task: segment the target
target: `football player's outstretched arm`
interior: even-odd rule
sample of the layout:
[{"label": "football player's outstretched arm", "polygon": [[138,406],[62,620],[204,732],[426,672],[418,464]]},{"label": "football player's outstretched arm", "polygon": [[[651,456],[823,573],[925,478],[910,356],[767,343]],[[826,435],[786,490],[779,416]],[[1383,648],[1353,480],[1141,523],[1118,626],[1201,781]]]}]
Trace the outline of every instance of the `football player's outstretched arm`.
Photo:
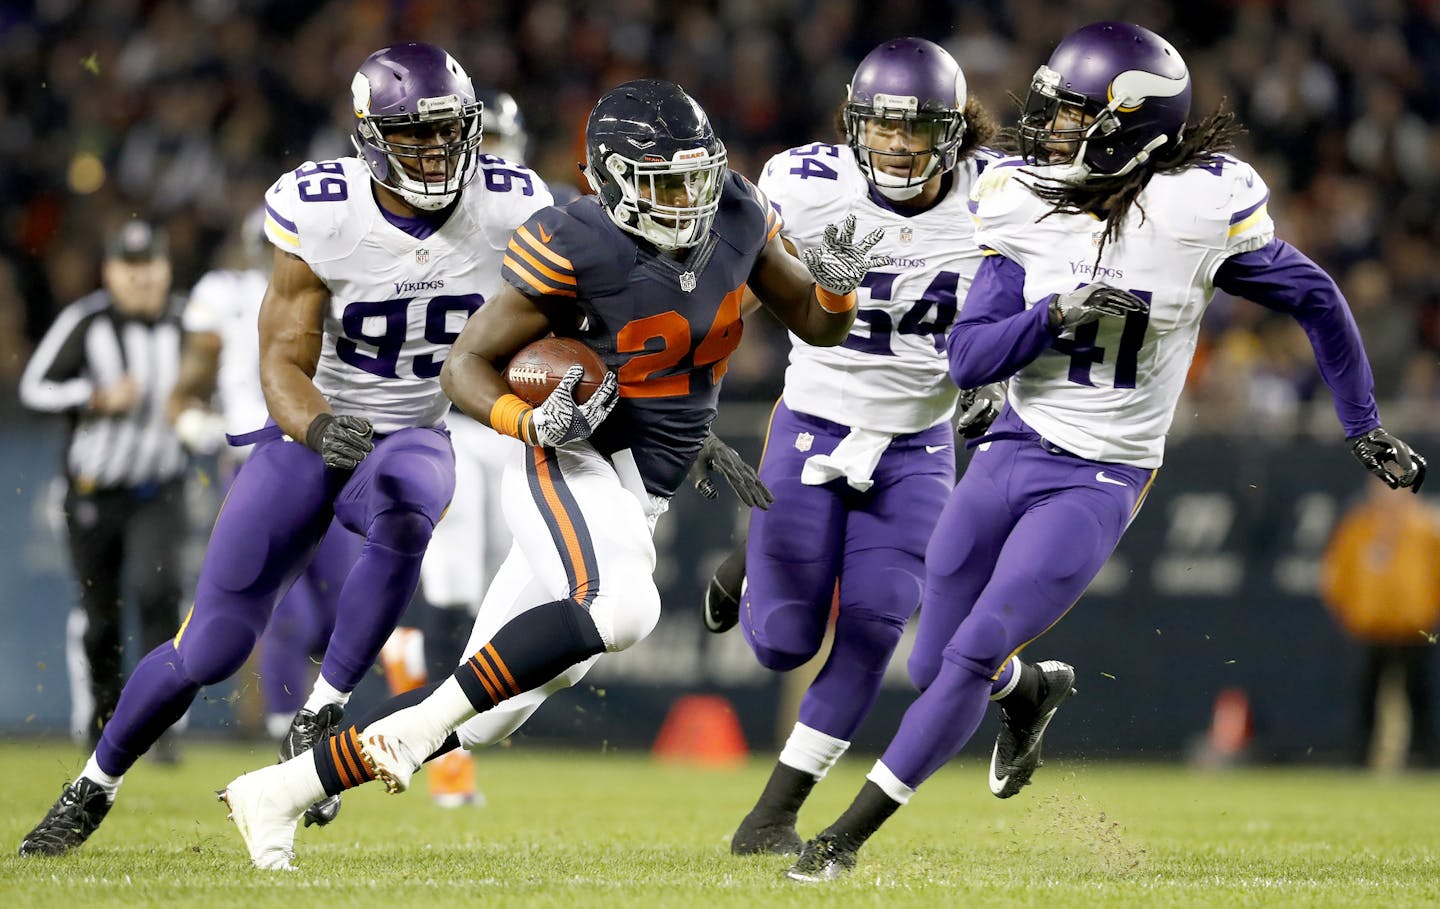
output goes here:
[{"label": "football player's outstretched arm", "polygon": [[442,388],[453,403],[469,416],[489,426],[495,402],[512,393],[501,372],[514,354],[528,344],[548,334],[552,329],[548,314],[542,309],[543,304],[506,285],[469,318],[443,364],[440,377]]},{"label": "football player's outstretched arm", "polygon": [[817,346],[832,346],[842,343],[848,335],[854,320],[855,297],[852,289],[848,294],[836,295],[821,288],[802,262],[788,248],[779,234],[769,240],[758,258],[747,285],[758,300],[775,314],[786,327],[805,342]]},{"label": "football player's outstretched arm", "polygon": [[219,334],[210,331],[186,332],[177,381],[167,405],[167,414],[172,423],[185,411],[194,408],[204,409],[215,392],[223,343]]},{"label": "football player's outstretched arm", "polygon": [[276,249],[274,269],[262,303],[259,318],[260,370],[262,388],[269,412],[282,431],[295,440],[305,440],[310,427],[317,416],[330,413],[330,406],[313,382],[322,347],[324,312],[330,296],[327,288],[303,259]]}]

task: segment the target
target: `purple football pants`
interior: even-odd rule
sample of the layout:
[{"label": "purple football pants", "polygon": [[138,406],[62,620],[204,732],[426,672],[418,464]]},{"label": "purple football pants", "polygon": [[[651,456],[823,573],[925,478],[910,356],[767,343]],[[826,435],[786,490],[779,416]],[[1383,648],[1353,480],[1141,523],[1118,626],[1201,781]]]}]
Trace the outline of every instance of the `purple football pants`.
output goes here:
[{"label": "purple football pants", "polygon": [[1086,460],[1054,449],[1035,439],[986,442],[975,454],[940,517],[926,553],[926,587],[916,643],[909,662],[910,678],[923,692],[909,708],[881,760],[905,784],[915,788],[961,750],[981,722],[994,681],[1011,655],[1055,624],[1079,598],[1107,560],[1143,500],[1156,470]]},{"label": "purple football pants", "polygon": [[955,456],[952,431],[946,422],[919,433],[897,436],[882,456],[872,476],[874,485],[862,493],[839,478],[819,486],[801,484],[801,471],[809,456],[831,453],[850,428],[791,410],[781,401],[773,415],[759,474],[777,499],[768,511],[752,510],[746,553],[747,588],[740,607],[742,633],[763,666],[786,672],[812,659],[822,644],[838,580],[839,606],[833,646],[825,665],[800,702],[800,723],[847,742],[873,705],[888,664],[908,620],[919,605],[925,545],[954,481]]},{"label": "purple football pants", "polygon": [[259,685],[267,714],[295,713],[304,703],[310,686],[309,669],[311,657],[324,653],[335,626],[337,604],[344,582],[357,561],[365,541],[363,537],[349,531],[336,519],[331,523],[308,565],[276,607],[260,640]]},{"label": "purple football pants", "polygon": [[322,677],[341,691],[353,690],[374,660],[417,586],[420,564],[435,523],[439,520],[453,493],[454,456],[447,433],[437,428],[406,428],[378,439],[374,450],[351,472],[326,469],[319,455],[299,443],[277,439],[259,443],[238,474],[216,520],[197,584],[194,605],[175,638],[144,656],[124,688],[114,716],[103,730],[96,754],[100,767],[111,775],[122,775],[188,708],[201,687],[229,678],[243,665],[281,596],[302,572],[333,519],[365,540],[358,558],[340,590],[335,624],[321,669]]}]

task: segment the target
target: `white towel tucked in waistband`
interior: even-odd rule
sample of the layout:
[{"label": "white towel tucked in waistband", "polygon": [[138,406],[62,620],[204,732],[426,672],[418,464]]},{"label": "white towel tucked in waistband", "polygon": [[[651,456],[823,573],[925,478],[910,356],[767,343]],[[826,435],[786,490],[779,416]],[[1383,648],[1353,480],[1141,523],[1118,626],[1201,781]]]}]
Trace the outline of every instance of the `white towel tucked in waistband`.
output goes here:
[{"label": "white towel tucked in waistband", "polygon": [[802,470],[801,482],[806,485],[820,485],[840,477],[845,477],[849,486],[859,491],[867,491],[873,484],[872,473],[893,439],[893,434],[863,429],[854,429],[839,442],[832,453],[815,455],[807,459]]}]

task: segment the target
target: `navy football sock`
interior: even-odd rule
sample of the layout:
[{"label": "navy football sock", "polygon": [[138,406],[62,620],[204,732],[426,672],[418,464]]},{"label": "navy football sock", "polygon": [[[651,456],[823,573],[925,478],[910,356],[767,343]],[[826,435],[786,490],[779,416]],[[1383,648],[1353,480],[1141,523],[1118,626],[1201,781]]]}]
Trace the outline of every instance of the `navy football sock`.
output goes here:
[{"label": "navy football sock", "polygon": [[[335,735],[316,745],[311,752],[318,773],[327,795],[333,795],[372,779],[358,753],[358,731],[387,716],[421,702],[438,688],[440,683],[432,683],[392,697],[353,723],[342,728]],[[452,732],[436,750],[424,760],[428,761],[459,747],[458,735]]]},{"label": "navy football sock", "polygon": [[572,598],[543,604],[525,611],[502,627],[491,640],[452,674],[475,709],[482,712],[505,700],[549,681],[570,667],[605,650],[605,644],[588,612]]}]

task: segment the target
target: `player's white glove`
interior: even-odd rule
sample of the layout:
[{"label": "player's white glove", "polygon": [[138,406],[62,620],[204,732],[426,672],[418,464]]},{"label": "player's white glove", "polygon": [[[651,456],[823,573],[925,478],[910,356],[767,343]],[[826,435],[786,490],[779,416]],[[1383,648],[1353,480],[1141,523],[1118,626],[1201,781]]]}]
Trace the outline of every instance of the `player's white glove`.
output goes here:
[{"label": "player's white glove", "polygon": [[875,228],[858,243],[854,242],[856,215],[850,214],[839,227],[834,224],[826,225],[820,246],[803,249],[801,258],[817,284],[831,293],[842,296],[851,293],[858,287],[868,270],[882,263],[881,258],[869,256],[869,252],[884,236],[884,228]]},{"label": "player's white glove", "polygon": [[174,426],[176,435],[187,450],[195,454],[208,456],[216,453],[225,444],[224,419],[220,415],[198,407],[190,407],[179,413]]},{"label": "player's white glove", "polygon": [[579,404],[574,400],[573,390],[584,374],[584,366],[575,364],[568,369],[566,374],[545,401],[533,410],[532,430],[536,440],[535,444],[546,447],[558,447],[588,438],[613,409],[618,401],[618,382],[614,371],[608,371],[599,387],[585,403]]},{"label": "player's white glove", "polygon": [[1005,401],[1005,383],[997,382],[974,389],[961,390],[957,407],[956,429],[963,438],[974,439],[984,434],[998,415]]},{"label": "player's white glove", "polygon": [[1353,454],[1365,467],[1388,485],[1391,489],[1406,488],[1418,494],[1424,481],[1428,465],[1426,459],[1404,442],[1380,427],[1363,434],[1348,439]]},{"label": "player's white glove", "polygon": [[1149,312],[1149,303],[1127,291],[1099,283],[1086,285],[1070,292],[1053,295],[1048,304],[1050,326],[1060,331],[1070,330],[1108,315],[1123,318],[1132,312]]}]

